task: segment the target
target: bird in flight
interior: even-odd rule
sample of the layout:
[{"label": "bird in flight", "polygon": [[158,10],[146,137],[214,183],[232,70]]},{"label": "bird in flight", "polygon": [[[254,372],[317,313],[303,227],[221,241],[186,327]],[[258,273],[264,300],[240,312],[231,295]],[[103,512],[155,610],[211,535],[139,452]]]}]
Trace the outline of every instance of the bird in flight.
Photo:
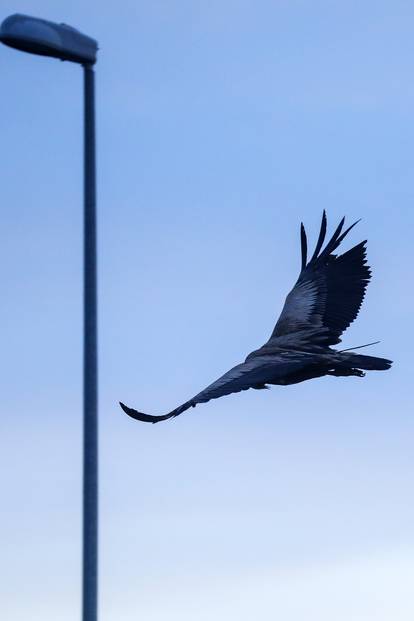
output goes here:
[{"label": "bird in flight", "polygon": [[155,423],[175,417],[191,407],[233,393],[249,389],[266,389],[270,385],[289,385],[326,375],[340,377],[356,376],[361,377],[365,376],[364,370],[385,370],[390,368],[392,361],[382,358],[352,353],[356,348],[344,350],[332,349],[341,341],[340,336],[356,318],[360,309],[371,274],[370,268],[366,263],[366,239],[343,254],[333,254],[356,223],[343,231],[345,217],[341,221],[330,239],[323,248],[326,235],[327,219],[324,211],[316,247],[309,261],[307,257],[307,235],[301,223],[301,270],[297,281],[285,300],[285,304],[269,339],[263,346],[249,354],[243,363],[237,365],[195,396],[165,415],[156,416],[145,414],[120,403],[123,410],[131,417],[140,421]]}]

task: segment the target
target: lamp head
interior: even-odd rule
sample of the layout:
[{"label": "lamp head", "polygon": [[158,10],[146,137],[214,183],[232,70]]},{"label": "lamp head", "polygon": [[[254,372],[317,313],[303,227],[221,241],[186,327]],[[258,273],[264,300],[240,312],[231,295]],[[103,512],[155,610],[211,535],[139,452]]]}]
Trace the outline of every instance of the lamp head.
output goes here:
[{"label": "lamp head", "polygon": [[52,57],[77,63],[91,65],[95,63],[98,46],[96,41],[77,30],[65,24],[59,24],[38,18],[20,14],[14,14],[5,19],[0,27],[0,41],[9,46],[23,51],[39,55]]}]

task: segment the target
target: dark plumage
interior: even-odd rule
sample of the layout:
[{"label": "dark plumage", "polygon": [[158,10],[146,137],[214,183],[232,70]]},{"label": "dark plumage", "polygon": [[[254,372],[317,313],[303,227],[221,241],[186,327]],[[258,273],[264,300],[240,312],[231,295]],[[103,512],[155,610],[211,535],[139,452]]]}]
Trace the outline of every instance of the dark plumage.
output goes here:
[{"label": "dark plumage", "polygon": [[390,368],[392,361],[381,358],[355,354],[348,350],[338,351],[330,347],[339,343],[342,334],[358,315],[372,273],[366,263],[366,239],[340,256],[333,253],[357,222],[342,232],[345,219],[341,220],[333,235],[323,249],[328,224],[324,210],[318,240],[311,260],[307,261],[307,238],[303,224],[301,224],[301,271],[295,285],[288,295],[281,313],[269,340],[260,348],[249,354],[244,363],[237,365],[194,397],[165,415],[153,416],[139,412],[120,403],[122,409],[130,416],[138,420],[154,423],[177,416],[189,408],[219,397],[251,388],[264,389],[270,385],[288,385],[327,375],[338,376],[364,376],[363,370],[385,370]]}]

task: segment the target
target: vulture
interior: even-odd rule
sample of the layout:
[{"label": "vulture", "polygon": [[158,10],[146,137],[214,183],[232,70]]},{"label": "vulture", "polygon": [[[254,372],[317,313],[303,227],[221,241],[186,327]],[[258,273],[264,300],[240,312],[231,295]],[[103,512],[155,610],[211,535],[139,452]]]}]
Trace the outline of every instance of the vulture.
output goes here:
[{"label": "vulture", "polygon": [[262,347],[248,354],[244,362],[235,366],[199,393],[167,414],[156,416],[143,413],[120,403],[124,412],[134,419],[146,422],[155,423],[175,417],[192,407],[229,394],[249,389],[265,389],[272,385],[285,386],[324,376],[346,377],[350,376],[363,377],[365,370],[388,370],[393,362],[383,358],[352,353],[357,347],[339,350],[332,347],[341,342],[341,335],[356,318],[360,308],[372,273],[366,261],[366,239],[342,254],[334,254],[338,247],[358,221],[344,230],[345,217],[341,220],[329,241],[324,245],[327,227],[327,218],[324,210],[317,243],[311,258],[307,257],[307,238],[303,222],[300,229],[301,245],[301,270],[295,285],[286,297],[285,304],[269,339]]}]

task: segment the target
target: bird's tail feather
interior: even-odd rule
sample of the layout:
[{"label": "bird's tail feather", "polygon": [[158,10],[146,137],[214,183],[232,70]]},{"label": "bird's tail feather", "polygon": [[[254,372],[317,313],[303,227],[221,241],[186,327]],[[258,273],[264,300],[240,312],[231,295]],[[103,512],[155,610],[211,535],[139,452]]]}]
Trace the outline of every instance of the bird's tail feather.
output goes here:
[{"label": "bird's tail feather", "polygon": [[353,354],[343,354],[341,356],[346,364],[352,367],[365,370],[386,370],[390,368],[392,364],[392,361],[384,358],[363,355]]}]

